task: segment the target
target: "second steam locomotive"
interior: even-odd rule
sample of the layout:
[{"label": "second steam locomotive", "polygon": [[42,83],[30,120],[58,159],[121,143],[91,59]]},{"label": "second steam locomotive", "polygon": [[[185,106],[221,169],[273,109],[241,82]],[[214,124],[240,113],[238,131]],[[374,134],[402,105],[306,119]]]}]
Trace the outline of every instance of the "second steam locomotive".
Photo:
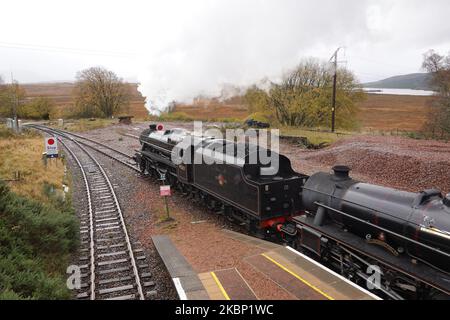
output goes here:
[{"label": "second steam locomotive", "polygon": [[[249,159],[258,159],[260,148],[211,137],[195,136],[182,129],[163,130],[162,126],[152,125],[140,135],[141,150],[135,155],[142,172],[159,178],[163,177],[167,183],[181,192],[204,204],[212,211],[245,225],[252,234],[273,240],[282,241],[333,268],[358,284],[367,280],[367,268],[377,269],[383,281],[374,291],[392,299],[448,299],[450,295],[450,195],[444,197],[439,190],[427,190],[416,194],[364,183],[352,179],[349,174],[350,169],[344,166],[336,166],[331,173],[319,173],[309,176],[295,172],[288,158],[265,150],[279,159],[278,169],[274,171],[270,164],[254,163]],[[181,161],[187,154],[191,160],[197,156],[204,160],[198,163]]]}]

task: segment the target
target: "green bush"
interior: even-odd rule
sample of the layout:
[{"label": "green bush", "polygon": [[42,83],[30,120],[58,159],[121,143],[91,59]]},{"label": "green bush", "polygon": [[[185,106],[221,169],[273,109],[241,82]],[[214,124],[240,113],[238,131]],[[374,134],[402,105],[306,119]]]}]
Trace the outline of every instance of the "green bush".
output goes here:
[{"label": "green bush", "polygon": [[65,284],[65,272],[70,256],[76,249],[78,242],[78,225],[73,211],[68,203],[59,203],[54,206],[43,205],[35,201],[18,196],[10,191],[4,183],[0,181],[0,299],[69,299],[71,295]]},{"label": "green bush", "polygon": [[45,97],[38,97],[25,104],[21,106],[18,111],[20,118],[28,119],[41,120],[50,120],[50,115],[55,107],[53,100]]}]

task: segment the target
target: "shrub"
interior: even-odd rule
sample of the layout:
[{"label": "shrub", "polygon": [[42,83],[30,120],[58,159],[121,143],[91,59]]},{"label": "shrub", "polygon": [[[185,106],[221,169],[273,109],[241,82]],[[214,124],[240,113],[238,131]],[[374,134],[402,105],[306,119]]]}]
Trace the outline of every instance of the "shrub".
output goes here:
[{"label": "shrub", "polygon": [[55,107],[53,100],[45,97],[39,97],[32,100],[28,103],[24,105],[19,108],[19,116],[20,118],[40,120],[40,119],[45,120],[50,120],[50,115]]},{"label": "shrub", "polygon": [[64,278],[65,268],[71,255],[77,247],[78,227],[73,211],[68,204],[59,204],[55,207],[41,204],[35,201],[18,196],[10,191],[6,184],[0,181],[0,299],[63,299],[70,298],[70,293],[66,287]]}]

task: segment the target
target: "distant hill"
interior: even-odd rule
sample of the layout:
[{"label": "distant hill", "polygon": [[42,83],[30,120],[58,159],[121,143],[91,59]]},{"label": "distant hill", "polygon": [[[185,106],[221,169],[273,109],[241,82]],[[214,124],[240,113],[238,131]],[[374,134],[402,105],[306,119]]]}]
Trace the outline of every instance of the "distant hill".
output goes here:
[{"label": "distant hill", "polygon": [[370,88],[402,89],[425,90],[433,90],[431,85],[431,81],[432,75],[428,73],[413,73],[415,74],[410,74],[391,77],[383,80],[363,84],[363,87]]}]

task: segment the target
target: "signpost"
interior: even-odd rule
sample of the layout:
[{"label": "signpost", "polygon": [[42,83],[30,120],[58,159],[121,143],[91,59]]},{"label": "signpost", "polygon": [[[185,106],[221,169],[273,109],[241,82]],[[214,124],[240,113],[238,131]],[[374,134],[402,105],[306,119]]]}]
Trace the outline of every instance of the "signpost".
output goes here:
[{"label": "signpost", "polygon": [[45,140],[46,157],[49,158],[58,158],[59,155],[58,150],[58,145],[57,138],[53,137],[46,137]]},{"label": "signpost", "polygon": [[160,194],[162,197],[166,197],[171,196],[171,189],[170,185],[162,185],[164,186],[160,186]]},{"label": "signpost", "polygon": [[163,185],[161,186],[160,187],[160,195],[164,198],[165,206],[167,217],[166,216],[167,221],[171,220],[169,210],[168,204],[167,197],[171,196],[171,189],[170,185]]},{"label": "signpost", "polygon": [[167,217],[166,218],[167,221],[171,221],[168,204],[167,197],[171,196],[171,186],[165,184],[166,182],[166,173],[164,172],[159,171],[160,175],[160,179],[163,183],[163,185],[160,186],[160,196],[164,198],[165,205]]}]

